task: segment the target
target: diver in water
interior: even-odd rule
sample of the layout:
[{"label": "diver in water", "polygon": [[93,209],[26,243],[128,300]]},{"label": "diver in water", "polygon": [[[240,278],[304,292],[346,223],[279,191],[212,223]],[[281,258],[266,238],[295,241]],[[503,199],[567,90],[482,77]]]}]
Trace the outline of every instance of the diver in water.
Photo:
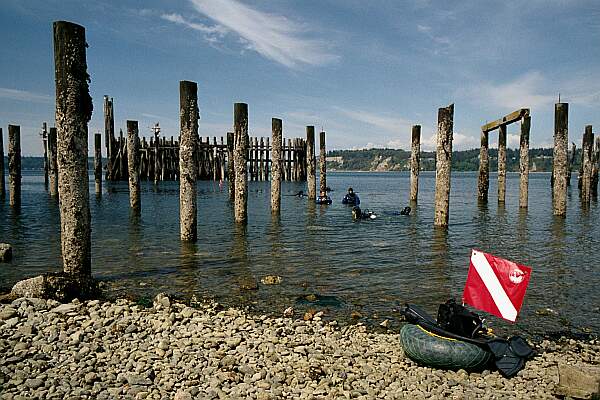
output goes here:
[{"label": "diver in water", "polygon": [[377,215],[373,212],[366,209],[363,212],[360,207],[356,206],[355,205],[352,209],[352,215],[354,220],[365,220],[376,219]]},{"label": "diver in water", "polygon": [[306,195],[303,190],[301,190],[297,193],[292,195],[295,197],[304,198],[302,197],[307,197],[307,193]]},{"label": "diver in water", "polygon": [[332,200],[331,199],[326,193],[326,192],[321,191],[319,196],[318,196],[316,200],[316,204],[325,204],[327,205],[332,204]]},{"label": "diver in water", "polygon": [[354,192],[352,187],[350,187],[347,193],[344,197],[342,201],[343,204],[354,205],[358,205],[360,204],[360,200],[358,196]]},{"label": "diver in water", "polygon": [[407,206],[402,210],[400,211],[400,215],[410,215],[411,209],[411,207]]}]

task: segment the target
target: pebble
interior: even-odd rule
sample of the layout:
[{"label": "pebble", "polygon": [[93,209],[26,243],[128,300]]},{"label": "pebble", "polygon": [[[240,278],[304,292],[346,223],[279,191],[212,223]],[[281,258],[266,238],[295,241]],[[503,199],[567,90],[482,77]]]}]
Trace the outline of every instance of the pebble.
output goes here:
[{"label": "pebble", "polygon": [[235,309],[224,309],[219,305],[198,303],[191,307],[172,301],[165,293],[154,299],[154,308],[141,308],[132,302],[121,299],[111,303],[95,301],[61,304],[44,300],[17,299],[10,305],[0,305],[0,399],[54,398],[67,399],[91,398],[102,399],[124,398],[137,399],[272,399],[287,398],[310,399],[333,398],[406,398],[456,399],[469,398],[498,399],[508,398],[553,399],[558,379],[557,362],[599,364],[600,360],[600,342],[568,340],[557,342],[546,340],[536,345],[538,353],[518,376],[508,380],[494,370],[477,373],[443,371],[419,366],[405,357],[392,321],[385,320],[386,333],[374,333],[361,324],[344,326],[321,320],[322,313],[311,310],[307,320],[302,314],[289,318],[258,316]]}]

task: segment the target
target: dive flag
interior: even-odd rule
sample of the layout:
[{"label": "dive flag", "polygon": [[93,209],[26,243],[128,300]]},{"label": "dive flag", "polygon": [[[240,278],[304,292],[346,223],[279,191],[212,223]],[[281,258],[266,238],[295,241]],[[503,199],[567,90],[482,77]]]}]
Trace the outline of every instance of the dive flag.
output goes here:
[{"label": "dive flag", "polygon": [[522,304],[531,274],[531,268],[473,249],[471,254],[469,270],[463,294],[463,302],[481,310],[510,321],[514,323]]}]

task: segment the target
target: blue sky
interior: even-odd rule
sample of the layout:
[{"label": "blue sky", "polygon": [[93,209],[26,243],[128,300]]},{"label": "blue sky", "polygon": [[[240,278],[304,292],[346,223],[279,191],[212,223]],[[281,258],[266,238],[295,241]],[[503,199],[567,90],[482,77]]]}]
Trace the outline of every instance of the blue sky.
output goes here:
[{"label": "blue sky", "polygon": [[[421,124],[423,149],[433,149],[438,108],[455,102],[454,149],[478,148],[480,126],[520,107],[532,109],[531,147],[546,147],[552,144],[554,104],[560,91],[562,101],[570,103],[570,140],[580,143],[585,124],[600,126],[600,4],[597,0],[461,1],[264,0],[92,1],[51,0],[3,0],[0,6],[0,123],[4,130],[5,149],[8,123],[21,125],[23,155],[41,154],[39,134],[42,121],[54,122],[54,85],[52,45],[52,20],[69,20],[85,26],[89,46],[87,54],[95,110],[90,125],[90,134],[103,130],[102,95],[114,96],[116,127],[124,127],[127,119],[139,120],[142,133],[149,136],[149,127],[159,120],[166,136],[178,134],[178,82],[185,79],[198,82],[201,112],[200,135],[221,136],[231,129],[233,102],[248,102],[251,135],[270,136],[271,117],[283,118],[284,137],[305,136],[305,125],[314,125],[328,132],[328,148],[391,147],[409,149],[410,125]],[[518,147],[518,126],[509,127],[509,146]]]}]

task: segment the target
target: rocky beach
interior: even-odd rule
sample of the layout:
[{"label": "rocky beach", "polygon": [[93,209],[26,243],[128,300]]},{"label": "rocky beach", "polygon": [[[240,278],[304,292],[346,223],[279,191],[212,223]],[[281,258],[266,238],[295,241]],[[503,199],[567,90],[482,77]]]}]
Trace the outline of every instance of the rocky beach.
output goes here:
[{"label": "rocky beach", "polygon": [[381,333],[372,332],[362,325],[339,326],[335,321],[323,321],[318,313],[306,322],[301,315],[279,318],[253,315],[217,304],[183,304],[172,302],[166,295],[158,295],[150,308],[124,299],[108,302],[96,300],[62,304],[52,300],[20,298],[9,304],[0,304],[0,399],[196,399],[267,399],[288,398],[311,399],[358,398],[507,399],[511,398],[554,399],[559,379],[558,364],[595,365],[600,364],[600,342],[596,340],[578,341],[564,338],[556,342],[546,340],[535,344],[537,354],[515,378],[505,379],[496,370],[477,373],[437,370],[417,365],[404,356],[397,332]]}]

